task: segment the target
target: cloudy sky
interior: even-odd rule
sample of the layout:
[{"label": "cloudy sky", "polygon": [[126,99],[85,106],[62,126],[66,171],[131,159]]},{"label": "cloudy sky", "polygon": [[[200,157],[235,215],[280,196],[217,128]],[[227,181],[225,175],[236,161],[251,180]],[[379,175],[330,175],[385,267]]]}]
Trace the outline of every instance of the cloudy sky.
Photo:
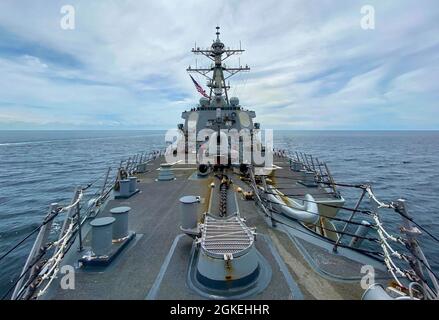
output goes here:
[{"label": "cloudy sky", "polygon": [[[189,52],[195,42],[202,47],[209,46],[214,38],[215,26],[221,25],[221,37],[226,46],[239,47],[239,40],[247,51],[240,58],[242,64],[249,64],[253,71],[231,78],[231,94],[239,96],[243,106],[256,110],[259,121],[267,128],[302,129],[439,129],[439,6],[437,0],[359,1],[353,0],[253,1],[147,1],[97,0],[71,1],[1,0],[0,5],[0,129],[164,129],[176,126],[183,110],[194,106],[199,97],[185,70],[189,64],[195,65],[195,57]],[[75,9],[75,30],[63,30],[60,25],[62,5],[71,4]],[[375,30],[365,30],[360,27],[362,5],[372,5],[375,9]],[[230,58],[228,65],[238,65],[238,58]],[[209,62],[199,57],[197,62],[200,67]]]}]

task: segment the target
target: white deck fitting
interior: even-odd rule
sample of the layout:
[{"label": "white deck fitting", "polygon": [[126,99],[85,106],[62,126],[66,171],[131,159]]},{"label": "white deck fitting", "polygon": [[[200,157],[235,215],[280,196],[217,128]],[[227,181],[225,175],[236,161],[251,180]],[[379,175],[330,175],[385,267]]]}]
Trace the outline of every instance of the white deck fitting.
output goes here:
[{"label": "white deck fitting", "polygon": [[254,241],[254,236],[252,232],[241,220],[238,216],[236,216],[226,219],[216,219],[210,216],[206,216],[204,225],[202,231],[201,245],[204,251],[209,255],[215,257],[222,258],[226,255],[232,255],[236,257],[244,254],[250,249]]}]

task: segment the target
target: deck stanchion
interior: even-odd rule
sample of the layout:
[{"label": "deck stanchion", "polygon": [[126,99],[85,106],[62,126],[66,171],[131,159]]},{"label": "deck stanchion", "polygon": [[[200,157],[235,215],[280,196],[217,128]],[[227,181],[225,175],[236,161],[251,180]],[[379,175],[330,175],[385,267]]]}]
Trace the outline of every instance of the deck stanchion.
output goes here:
[{"label": "deck stanchion", "polygon": [[[403,227],[402,231],[406,236],[408,243],[409,250],[411,251],[415,258],[414,261],[414,267],[416,268],[420,275],[424,275],[424,274],[420,260],[421,258],[425,266],[429,275],[434,286],[436,291],[439,292],[439,285],[435,276],[430,270],[432,270],[422,250],[419,246],[416,237],[422,233],[419,230],[413,226],[410,220],[411,219],[406,207],[406,203],[404,199],[398,199],[396,202],[396,206],[395,210],[399,212],[402,217],[403,221]],[[427,290],[425,282],[423,283],[424,290]]]},{"label": "deck stanchion", "polygon": [[108,182],[109,175],[111,170],[111,168],[110,166],[107,170],[107,171],[104,181],[101,191],[100,196],[102,196],[104,194],[106,186]]},{"label": "deck stanchion", "polygon": [[[15,300],[22,288],[22,284],[25,278],[24,275],[35,259],[38,255],[40,251],[47,242],[51,229],[52,224],[54,219],[50,219],[51,215],[56,211],[58,207],[58,203],[52,203],[49,208],[48,215],[47,213],[46,219],[49,219],[47,223],[41,228],[33,245],[33,246],[20,275],[20,280],[16,283],[11,299]],[[35,265],[30,271],[28,279],[31,278],[35,272]]]},{"label": "deck stanchion", "polygon": [[348,225],[352,220],[362,202],[363,199],[366,193],[367,192],[365,188],[364,188],[361,195],[354,208],[348,220],[345,224],[343,228],[340,236],[337,240],[333,248],[333,252],[337,252],[337,248],[346,230]]},{"label": "deck stanchion", "polygon": [[78,234],[79,246],[78,250],[80,253],[83,249],[82,231],[81,224],[81,217],[80,206],[79,201],[78,204],[76,206],[76,222],[78,226]]}]

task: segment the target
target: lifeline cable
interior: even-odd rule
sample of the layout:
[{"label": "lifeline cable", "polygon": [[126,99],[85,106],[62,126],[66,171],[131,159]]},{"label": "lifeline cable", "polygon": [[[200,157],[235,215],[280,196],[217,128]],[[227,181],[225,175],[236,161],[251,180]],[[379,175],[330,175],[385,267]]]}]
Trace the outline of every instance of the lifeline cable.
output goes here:
[{"label": "lifeline cable", "polygon": [[420,229],[426,233],[428,235],[434,240],[438,242],[439,242],[439,239],[426,229],[415,221],[414,220],[412,217],[408,216],[399,210],[400,209],[395,208],[395,212],[396,212],[414,224]]},{"label": "lifeline cable", "polygon": [[[368,254],[377,255],[375,256],[383,257],[383,254],[377,251],[373,251],[364,249],[355,248],[341,244],[339,244],[340,247],[349,248],[347,249],[352,249],[352,250]],[[333,242],[335,242],[330,239],[324,237],[320,235],[313,233],[310,234],[305,232],[304,230],[301,230],[297,228],[282,222],[276,220],[277,223],[290,227],[296,230],[297,231],[308,234],[309,235],[318,239],[322,239],[323,238],[329,241]],[[271,212],[276,213],[280,214],[279,213],[277,210],[272,209],[267,209]]]}]

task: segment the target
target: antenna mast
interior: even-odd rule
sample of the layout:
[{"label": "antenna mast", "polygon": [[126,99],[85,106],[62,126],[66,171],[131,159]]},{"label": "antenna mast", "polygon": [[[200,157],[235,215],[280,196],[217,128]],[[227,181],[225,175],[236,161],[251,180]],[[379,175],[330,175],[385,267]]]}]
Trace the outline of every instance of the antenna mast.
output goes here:
[{"label": "antenna mast", "polygon": [[[228,90],[230,89],[230,85],[226,85],[226,80],[236,74],[242,71],[251,71],[247,64],[244,68],[240,65],[234,68],[229,68],[223,65],[223,61],[233,55],[238,55],[246,51],[241,49],[241,44],[239,49],[225,49],[224,45],[219,38],[220,34],[220,27],[216,26],[216,38],[210,48],[204,49],[197,47],[192,48],[192,52],[195,54],[201,54],[208,58],[214,62],[210,68],[192,68],[190,65],[187,69],[188,72],[195,72],[200,74],[208,79],[208,86],[210,89],[209,100],[212,101],[212,92],[216,98],[221,98],[224,89],[224,93],[227,105],[229,106]],[[208,76],[210,72],[213,72],[212,76]]]}]

